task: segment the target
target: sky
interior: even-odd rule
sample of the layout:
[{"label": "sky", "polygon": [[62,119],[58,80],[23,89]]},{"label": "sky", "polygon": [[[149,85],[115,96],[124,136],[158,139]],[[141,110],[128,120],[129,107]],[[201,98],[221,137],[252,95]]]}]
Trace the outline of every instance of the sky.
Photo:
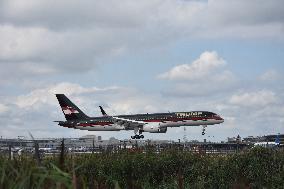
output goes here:
[{"label": "sky", "polygon": [[202,140],[219,141],[239,135],[242,137],[284,133],[284,0],[278,0],[207,0],[146,0],[142,1],[124,0],[120,1],[110,0],[63,0],[59,1],[41,0],[1,0],[0,6],[0,135],[5,138],[15,138],[19,136],[28,136],[30,131],[35,138],[48,137],[78,137],[89,134],[100,135],[106,139],[112,136],[119,139],[126,139],[133,135],[132,131],[112,132],[83,131],[63,128],[57,125],[53,120],[65,120],[54,94],[63,92],[89,116],[100,116],[99,105],[103,106],[108,115],[203,110],[218,113],[225,119],[224,123],[207,127],[205,136],[201,136],[202,127],[171,128],[164,134],[155,134],[145,133],[145,137],[151,139],[167,139],[174,140],[186,138],[190,140]]}]

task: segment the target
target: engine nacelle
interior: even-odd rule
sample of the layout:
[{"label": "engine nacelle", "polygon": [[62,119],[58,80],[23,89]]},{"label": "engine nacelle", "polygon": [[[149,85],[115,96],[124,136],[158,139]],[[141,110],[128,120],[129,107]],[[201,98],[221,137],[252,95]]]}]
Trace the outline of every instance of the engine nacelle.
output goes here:
[{"label": "engine nacelle", "polygon": [[167,131],[167,127],[162,127],[162,129],[159,125],[155,124],[147,124],[143,126],[143,130],[144,132],[157,133],[166,133]]}]

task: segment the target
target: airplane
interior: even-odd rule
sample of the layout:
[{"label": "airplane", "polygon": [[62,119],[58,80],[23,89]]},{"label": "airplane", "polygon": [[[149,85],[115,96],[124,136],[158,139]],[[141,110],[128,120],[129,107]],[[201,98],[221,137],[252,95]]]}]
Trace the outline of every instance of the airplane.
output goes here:
[{"label": "airplane", "polygon": [[130,115],[121,115],[111,116],[107,114],[101,106],[99,106],[102,116],[98,117],[89,117],[84,113],[72,102],[63,94],[55,94],[61,107],[63,114],[65,115],[66,121],[53,121],[58,123],[58,125],[69,128],[84,130],[95,131],[109,131],[134,130],[134,136],[131,136],[131,139],[137,139],[144,138],[143,132],[156,133],[166,133],[168,127],[193,126],[202,126],[202,135],[206,134],[205,133],[205,128],[209,125],[219,124],[224,122],[224,119],[215,113],[206,111],[175,112],[169,113],[138,114]]}]

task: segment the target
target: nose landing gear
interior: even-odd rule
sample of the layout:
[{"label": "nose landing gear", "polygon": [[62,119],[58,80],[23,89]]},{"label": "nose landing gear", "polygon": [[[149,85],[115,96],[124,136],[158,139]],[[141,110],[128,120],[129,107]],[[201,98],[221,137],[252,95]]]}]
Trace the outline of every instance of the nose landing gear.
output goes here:
[{"label": "nose landing gear", "polygon": [[208,126],[204,125],[201,127],[203,127],[202,130],[202,135],[205,135],[205,128]]}]

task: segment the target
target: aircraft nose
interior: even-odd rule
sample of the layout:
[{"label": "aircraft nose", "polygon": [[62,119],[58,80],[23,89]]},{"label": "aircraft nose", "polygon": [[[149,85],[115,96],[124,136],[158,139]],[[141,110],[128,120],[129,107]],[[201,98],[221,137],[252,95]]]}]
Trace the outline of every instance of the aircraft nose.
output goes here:
[{"label": "aircraft nose", "polygon": [[225,122],[224,121],[224,120],[221,116],[217,115],[216,117],[216,121],[217,120],[221,123]]},{"label": "aircraft nose", "polygon": [[223,123],[224,121],[224,117],[223,119],[220,115],[218,121],[219,119],[220,123]]}]

